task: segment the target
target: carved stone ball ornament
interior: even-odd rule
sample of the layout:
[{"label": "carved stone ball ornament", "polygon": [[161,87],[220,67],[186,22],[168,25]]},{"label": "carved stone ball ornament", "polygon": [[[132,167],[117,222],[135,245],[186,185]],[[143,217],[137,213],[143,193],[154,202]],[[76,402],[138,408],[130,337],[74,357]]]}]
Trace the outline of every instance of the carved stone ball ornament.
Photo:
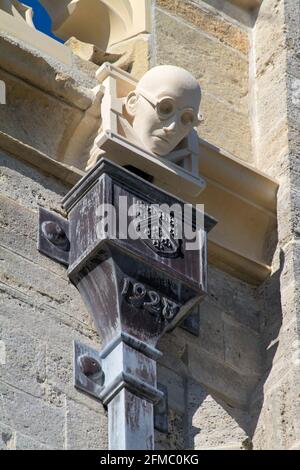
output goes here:
[{"label": "carved stone ball ornament", "polygon": [[126,108],[127,112],[133,119],[132,127],[136,140],[140,142],[142,147],[154,154],[161,156],[167,155],[199,124],[200,120],[199,109],[201,97],[201,91],[200,86],[196,79],[187,71],[179,67],[171,65],[163,65],[152,68],[148,71],[139,82],[135,90],[129,93],[126,100]]}]

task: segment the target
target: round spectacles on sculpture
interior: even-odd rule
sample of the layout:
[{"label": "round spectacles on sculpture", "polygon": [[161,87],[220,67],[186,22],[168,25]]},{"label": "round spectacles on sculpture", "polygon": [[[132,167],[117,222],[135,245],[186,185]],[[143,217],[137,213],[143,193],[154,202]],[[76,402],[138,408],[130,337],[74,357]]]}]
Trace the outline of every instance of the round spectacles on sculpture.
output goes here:
[{"label": "round spectacles on sculpture", "polygon": [[174,150],[179,143],[199,124],[199,109],[201,98],[201,91],[200,86],[196,79],[188,72],[182,68],[170,65],[164,65],[155,67],[149,70],[138,83],[136,90],[129,93],[126,99],[126,111],[133,119],[132,126],[133,134],[142,147],[154,154],[161,156],[165,156]]}]

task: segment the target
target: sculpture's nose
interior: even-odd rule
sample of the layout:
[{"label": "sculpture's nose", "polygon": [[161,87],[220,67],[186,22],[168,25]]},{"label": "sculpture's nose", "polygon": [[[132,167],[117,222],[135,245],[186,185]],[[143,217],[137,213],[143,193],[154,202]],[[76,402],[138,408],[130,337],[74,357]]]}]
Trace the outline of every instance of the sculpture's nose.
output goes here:
[{"label": "sculpture's nose", "polygon": [[172,134],[176,133],[176,126],[177,128],[176,123],[177,125],[176,119],[172,120],[169,124],[169,125],[164,126],[163,129],[166,134]]}]

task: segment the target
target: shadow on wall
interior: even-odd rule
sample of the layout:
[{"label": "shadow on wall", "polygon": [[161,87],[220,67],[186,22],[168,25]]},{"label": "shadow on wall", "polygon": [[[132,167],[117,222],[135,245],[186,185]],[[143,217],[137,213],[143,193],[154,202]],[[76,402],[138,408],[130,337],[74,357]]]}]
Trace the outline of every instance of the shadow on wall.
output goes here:
[{"label": "shadow on wall", "polygon": [[250,423],[249,434],[252,438],[257,428],[258,422],[265,399],[264,394],[264,386],[271,372],[275,355],[279,345],[279,334],[282,324],[282,313],[280,287],[280,279],[283,268],[285,264],[285,259],[284,252],[280,249],[279,256],[279,267],[277,271],[265,281],[264,285],[259,289],[262,289],[264,297],[264,317],[262,327],[263,370],[261,379],[256,389],[252,395],[250,406]]},{"label": "shadow on wall", "polygon": [[[247,386],[247,377],[242,375],[240,379],[248,388],[248,402],[243,405],[228,403],[226,399],[216,393],[193,379],[188,378],[186,391],[187,395],[186,432],[186,449],[199,449],[216,448],[253,450],[252,440],[256,431],[264,401],[264,385],[271,371],[275,354],[278,347],[278,336],[282,323],[282,315],[280,289],[280,278],[284,263],[284,254],[280,251],[279,258],[279,269],[265,281],[261,286],[256,289],[255,294],[261,307],[260,315],[261,335],[260,343],[261,349],[261,375],[254,384],[250,380]],[[226,373],[225,369],[219,369],[212,373],[219,374]],[[274,239],[274,244],[278,242]]]}]

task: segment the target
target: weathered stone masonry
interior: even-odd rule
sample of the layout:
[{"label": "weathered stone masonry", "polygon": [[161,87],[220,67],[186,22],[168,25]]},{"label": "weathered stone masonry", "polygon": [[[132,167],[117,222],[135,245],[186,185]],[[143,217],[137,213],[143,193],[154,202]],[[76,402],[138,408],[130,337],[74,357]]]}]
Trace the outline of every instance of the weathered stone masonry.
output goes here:
[{"label": "weathered stone masonry", "polygon": [[[162,338],[157,347],[164,353],[158,367],[158,381],[168,387],[169,415],[169,434],[156,432],[156,449],[216,448],[233,449],[278,449],[299,448],[299,284],[299,93],[300,85],[299,50],[299,2],[295,0],[264,0],[252,10],[241,8],[241,2],[157,0],[152,6],[153,23],[150,38],[140,37],[130,53],[133,76],[140,77],[139,57],[143,56],[143,66],[170,63],[188,68],[199,80],[203,89],[203,112],[205,120],[199,129],[200,136],[238,160],[277,179],[280,184],[277,209],[278,230],[273,230],[265,240],[264,251],[272,261],[270,275],[264,282],[251,283],[232,275],[211,261],[209,268],[209,294],[200,308],[199,337],[179,327]],[[61,200],[82,174],[78,169],[71,173],[51,161],[41,166],[44,156],[62,159],[68,140],[91,102],[89,91],[97,84],[93,76],[98,67],[71,54],[72,65],[67,65],[1,33],[0,77],[7,85],[7,106],[0,106],[0,229],[0,449],[107,449],[107,419],[105,410],[97,402],[75,390],[72,384],[72,341],[76,339],[100,350],[99,339],[76,290],[68,281],[65,268],[38,253],[37,248],[37,211],[39,206],[62,213]],[[122,44],[113,48],[116,52],[126,46]]]}]

